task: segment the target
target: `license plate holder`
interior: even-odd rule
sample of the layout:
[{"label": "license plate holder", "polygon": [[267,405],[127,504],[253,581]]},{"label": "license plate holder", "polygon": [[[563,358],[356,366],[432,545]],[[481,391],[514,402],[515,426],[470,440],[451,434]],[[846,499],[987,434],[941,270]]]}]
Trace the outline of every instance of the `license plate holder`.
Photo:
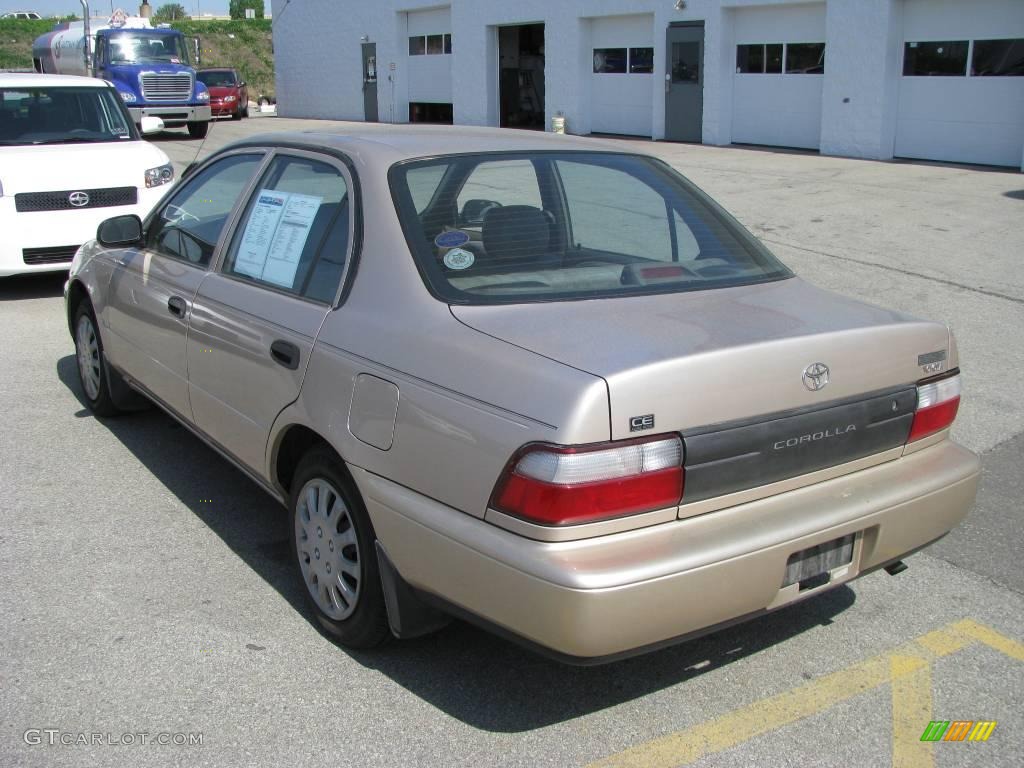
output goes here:
[{"label": "license plate holder", "polygon": [[835,569],[852,563],[854,551],[855,535],[852,534],[793,553],[788,559],[782,588],[799,583],[801,590],[814,588],[828,583],[830,573]]}]

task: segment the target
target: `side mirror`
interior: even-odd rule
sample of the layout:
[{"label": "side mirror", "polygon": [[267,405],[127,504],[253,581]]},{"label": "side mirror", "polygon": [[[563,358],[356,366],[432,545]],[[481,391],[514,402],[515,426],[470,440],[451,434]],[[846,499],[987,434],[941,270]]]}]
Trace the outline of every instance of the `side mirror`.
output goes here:
[{"label": "side mirror", "polygon": [[237,87],[241,88],[246,86],[246,82],[244,81],[240,81],[237,85]]},{"label": "side mirror", "polygon": [[165,127],[162,119],[154,116],[145,115],[141,117],[140,124],[140,130],[143,135],[149,135],[161,132]]},{"label": "side mirror", "polygon": [[107,248],[120,248],[133,246],[139,244],[142,240],[142,221],[137,215],[131,214],[113,217],[105,220],[98,226],[96,238],[100,245]]}]

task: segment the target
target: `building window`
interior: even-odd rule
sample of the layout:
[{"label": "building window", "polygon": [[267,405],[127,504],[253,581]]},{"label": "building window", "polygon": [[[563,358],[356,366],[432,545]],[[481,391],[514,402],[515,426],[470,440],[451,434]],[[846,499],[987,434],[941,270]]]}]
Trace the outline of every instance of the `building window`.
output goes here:
[{"label": "building window", "polygon": [[984,40],[975,40],[973,46],[973,52],[971,64],[971,76],[1024,76],[1024,38],[1016,39]]},{"label": "building window", "polygon": [[593,72],[605,74],[618,74],[627,72],[627,48],[601,48],[593,50]]},{"label": "building window", "polygon": [[450,33],[445,34],[427,35],[409,36],[409,56],[428,55],[437,55],[450,54],[452,51],[452,42]]},{"label": "building window", "polygon": [[448,103],[409,102],[409,123],[416,123],[453,124],[453,105]]},{"label": "building window", "polygon": [[783,54],[783,44],[743,44],[737,46],[737,56],[736,73],[770,73],[777,74],[782,72]]},{"label": "building window", "polygon": [[629,72],[636,74],[653,72],[654,50],[652,47],[629,48]]},{"label": "building window", "polygon": [[965,76],[968,56],[968,41],[956,41],[905,42],[903,76]]},{"label": "building window", "polygon": [[823,74],[825,66],[825,43],[787,43],[786,47],[785,60],[785,73],[800,74]]}]

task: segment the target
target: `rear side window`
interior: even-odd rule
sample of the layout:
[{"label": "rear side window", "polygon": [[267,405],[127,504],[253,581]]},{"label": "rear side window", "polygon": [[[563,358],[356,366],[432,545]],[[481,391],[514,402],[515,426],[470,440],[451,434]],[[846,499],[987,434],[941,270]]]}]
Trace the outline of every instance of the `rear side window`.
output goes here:
[{"label": "rear side window", "polygon": [[234,236],[224,263],[223,272],[323,303],[333,303],[343,274],[348,250],[350,217],[348,187],[345,177],[333,165],[303,157],[281,156],[273,160],[257,187]]},{"label": "rear side window", "polygon": [[390,182],[405,234],[422,275],[433,294],[450,303],[475,304],[566,300],[729,287],[789,277],[791,273],[710,199],[660,161],[639,156],[583,152],[464,155],[398,164],[391,169]]}]

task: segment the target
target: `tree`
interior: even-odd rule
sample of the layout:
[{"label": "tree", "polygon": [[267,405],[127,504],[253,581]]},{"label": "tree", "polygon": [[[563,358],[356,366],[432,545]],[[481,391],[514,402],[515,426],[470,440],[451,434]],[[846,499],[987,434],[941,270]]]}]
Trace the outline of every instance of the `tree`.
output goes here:
[{"label": "tree", "polygon": [[232,19],[244,19],[246,16],[245,10],[250,8],[255,10],[255,17],[260,19],[264,18],[264,0],[230,0],[229,9],[229,14]]},{"label": "tree", "polygon": [[178,3],[167,3],[159,7],[152,15],[152,21],[155,23],[161,23],[179,21],[185,20],[189,18],[183,6]]}]

